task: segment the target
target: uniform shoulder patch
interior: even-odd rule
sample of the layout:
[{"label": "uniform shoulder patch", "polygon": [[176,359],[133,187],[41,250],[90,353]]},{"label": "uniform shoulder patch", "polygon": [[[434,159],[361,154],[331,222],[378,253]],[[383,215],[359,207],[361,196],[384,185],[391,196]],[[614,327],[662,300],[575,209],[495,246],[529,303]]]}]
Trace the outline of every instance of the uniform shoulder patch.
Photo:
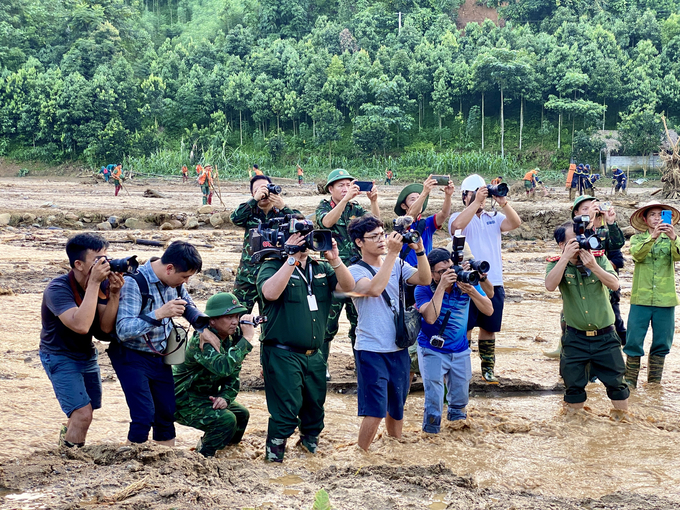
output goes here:
[{"label": "uniform shoulder patch", "polygon": [[560,260],[560,256],[558,255],[554,255],[556,256],[550,256],[546,258],[546,261],[549,262],[556,262]]},{"label": "uniform shoulder patch", "polygon": [[592,253],[594,257],[600,257],[605,255],[605,250],[593,250]]}]

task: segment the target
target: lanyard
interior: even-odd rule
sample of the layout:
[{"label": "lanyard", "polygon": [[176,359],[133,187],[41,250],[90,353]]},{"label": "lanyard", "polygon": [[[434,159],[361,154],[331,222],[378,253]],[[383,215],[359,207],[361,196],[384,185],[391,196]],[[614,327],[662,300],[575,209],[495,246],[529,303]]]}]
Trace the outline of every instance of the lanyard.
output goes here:
[{"label": "lanyard", "polygon": [[313,273],[311,263],[309,260],[307,263],[309,271],[309,280],[305,277],[304,272],[300,270],[298,266],[296,266],[296,270],[307,285],[308,293],[310,296],[314,293],[312,291],[312,287],[311,283],[313,278]]}]

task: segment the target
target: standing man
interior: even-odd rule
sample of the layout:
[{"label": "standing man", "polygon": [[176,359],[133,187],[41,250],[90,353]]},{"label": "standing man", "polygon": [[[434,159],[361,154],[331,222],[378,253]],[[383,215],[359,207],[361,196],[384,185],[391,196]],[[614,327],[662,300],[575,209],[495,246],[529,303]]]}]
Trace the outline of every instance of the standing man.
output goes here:
[{"label": "standing man", "polygon": [[421,240],[416,244],[409,245],[417,255],[417,268],[397,260],[403,244],[401,234],[393,231],[387,238],[381,220],[370,214],[352,221],[348,228],[351,239],[361,251],[361,261],[349,268],[356,284],[353,292],[364,297],[352,297],[358,313],[357,337],[355,346],[356,352],[358,392],[358,415],[363,417],[358,436],[358,446],[367,451],[374,439],[383,417],[388,435],[397,438],[401,437],[403,425],[403,411],[410,385],[410,360],[408,349],[397,347],[395,316],[399,314],[400,300],[399,284],[426,285],[431,281],[431,272]]},{"label": "standing man", "polygon": [[527,197],[531,194],[532,196],[536,186],[537,180],[538,168],[536,168],[531,170],[526,173],[523,179],[524,186]]},{"label": "standing man", "polygon": [[501,234],[519,228],[521,219],[509,203],[506,197],[493,196],[494,201],[500,206],[502,212],[488,212],[484,210],[484,203],[489,194],[483,178],[474,173],[461,183],[462,198],[465,208],[463,212],[452,214],[449,224],[449,232],[452,236],[460,229],[476,259],[488,261],[490,265],[488,280],[495,286],[492,302],[494,312],[492,316],[481,315],[474,302],[470,305],[468,323],[468,339],[473,328],[479,327],[478,345],[481,362],[482,377],[487,383],[498,384],[498,380],[494,374],[495,364],[495,333],[501,330],[505,294],[502,276]]},{"label": "standing man", "polygon": [[[197,168],[198,173],[197,181],[201,187],[203,198],[203,205],[210,205],[212,197],[212,184],[211,166],[207,164],[204,168],[199,165]],[[200,171],[198,170],[200,167]]]},{"label": "standing man", "polygon": [[386,169],[386,174],[385,185],[391,185],[391,181],[393,177],[393,173],[391,169],[389,168]]},{"label": "standing man", "polygon": [[626,174],[622,170],[618,168],[614,168],[613,174],[612,185],[615,186],[615,194],[620,192],[623,194],[627,194],[626,188],[627,186],[627,178]]},{"label": "standing man", "polygon": [[[311,453],[316,453],[319,436],[324,427],[324,406],[326,394],[326,362],[319,349],[323,344],[327,318],[330,310],[333,291],[348,292],[354,288],[354,280],[339,256],[337,245],[334,239],[332,250],[324,252],[326,261],[311,259],[306,249],[301,249],[284,260],[269,260],[264,262],[257,276],[257,289],[268,321],[263,324],[261,338],[261,355],[267,404],[270,415],[266,443],[266,461],[283,462],[287,440],[299,427],[301,445]],[[285,245],[302,247],[305,238],[297,233],[289,237]]]},{"label": "standing man", "polygon": [[98,352],[92,341],[93,336],[103,339],[114,330],[119,303],[120,291],[124,282],[122,275],[111,272],[106,256],[109,243],[97,234],[84,233],[74,236],[66,243],[66,250],[72,270],[66,275],[58,276],[49,283],[44,292],[41,310],[42,322],[39,353],[42,364],[51,382],[62,411],[66,414],[68,421],[60,430],[59,445],[68,447],[83,446],[93,417],[93,410],[101,407],[102,388]]},{"label": "standing man", "polygon": [[260,167],[256,164],[254,164],[253,167],[253,174],[256,176],[262,176],[265,174],[258,168]]},{"label": "standing man", "polygon": [[204,431],[204,435],[199,441],[195,451],[207,457],[215,456],[216,451],[241,441],[249,419],[249,410],[234,400],[241,389],[239,376],[245,356],[253,349],[254,326],[250,315],[242,315],[247,311],[231,293],[217,293],[207,301],[205,313],[210,319],[208,329],[220,339],[220,349],[216,350],[211,344],[205,344],[201,350],[200,334],[195,333],[187,345],[185,362],[173,367],[176,404],[175,418],[178,423]]},{"label": "standing man", "polygon": [[186,165],[183,165],[181,169],[183,181],[183,183],[186,183],[188,180],[188,169]]},{"label": "standing man", "polygon": [[[354,219],[365,215],[367,211],[354,200],[361,192],[358,186],[354,183],[356,179],[350,175],[348,171],[343,169],[335,169],[329,174],[325,190],[330,193],[332,199],[322,199],[316,210],[316,220],[319,228],[330,229],[338,244],[340,256],[344,264],[348,266],[361,258],[358,248],[350,238],[348,231],[348,225]],[[326,360],[328,360],[330,349],[330,343],[338,332],[340,315],[343,305],[350,324],[349,338],[353,346],[356,338],[357,313],[350,298],[334,298],[328,321],[324,344],[322,348]],[[378,190],[374,185],[372,191],[365,193],[370,202],[371,213],[376,217],[380,218],[380,211],[378,203]],[[326,374],[329,379],[331,374]]]},{"label": "standing man", "polygon": [[468,308],[471,300],[484,315],[489,316],[493,314],[493,308],[490,300],[479,285],[474,286],[457,281],[457,274],[454,270],[450,252],[443,248],[436,248],[429,253],[428,260],[432,274],[431,285],[415,287],[416,305],[421,314],[421,330],[417,339],[419,365],[425,392],[425,406],[422,430],[428,433],[436,433],[440,431],[445,383],[448,406],[447,418],[450,422],[467,418],[465,410],[468,403],[469,383],[472,374],[471,369],[470,349],[467,339]]},{"label": "standing man", "polygon": [[[243,245],[240,263],[236,274],[233,293],[246,310],[247,314],[251,312],[258,297],[256,285],[256,278],[261,264],[254,264],[251,259],[250,248],[250,229],[257,228],[260,223],[264,223],[276,218],[282,218],[287,215],[299,214],[299,212],[286,206],[281,195],[272,193],[267,189],[267,185],[271,183],[271,179],[263,175],[255,175],[250,180],[251,199],[239,205],[237,209],[232,212],[230,219],[233,224],[245,229],[243,240]],[[262,308],[260,304],[259,308],[261,313]]]},{"label": "standing man", "polygon": [[183,317],[198,331],[202,332],[201,337],[219,348],[220,343],[213,333],[204,330],[208,319],[197,310],[184,285],[190,277],[201,270],[202,260],[196,248],[187,242],[175,241],[166,249],[161,258],[152,258],[139,268],[137,275],[128,278],[121,295],[116,325],[116,331],[119,341],[111,343],[108,351],[111,362],[121,384],[129,409],[131,422],[127,438],[129,443],[145,443],[148,439],[149,432],[153,426],[153,438],[156,443],[173,447],[175,443],[174,415],[175,411],[175,395],[172,368],[163,361],[167,340],[173,329],[172,318]]},{"label": "standing man", "polygon": [[[675,262],[680,260],[680,242],[673,227],[680,219],[680,212],[673,207],[654,201],[635,211],[630,219],[631,225],[642,233],[632,236],[630,251],[635,264],[628,319],[628,336],[624,351],[627,355],[625,380],[631,388],[636,388],[641,358],[644,354],[644,341],[650,322],[652,329],[652,343],[649,354],[648,365],[648,383],[660,384],[664,366],[665,357],[669,354],[673,341],[675,326],[675,308],[679,303],[675,285]],[[666,223],[662,215],[666,215]]]},{"label": "standing man", "polygon": [[572,221],[555,228],[554,237],[561,250],[561,256],[549,258],[546,270],[545,286],[548,291],[559,289],[562,296],[564,315],[567,324],[559,370],[566,386],[564,400],[571,409],[582,409],[587,398],[585,388],[591,376],[596,376],[604,385],[615,409],[627,411],[628,407],[629,388],[624,381],[624,364],[619,340],[614,328],[614,314],[609,303],[609,290],[618,290],[619,280],[613,268],[602,252],[596,252],[580,249],[574,231]]},{"label": "standing man", "polygon": [[299,163],[296,168],[297,171],[298,185],[301,186],[303,181],[303,170],[300,166]]},{"label": "standing man", "polygon": [[113,170],[111,178],[114,185],[114,196],[117,196],[119,192],[122,187],[122,167],[119,163]]}]

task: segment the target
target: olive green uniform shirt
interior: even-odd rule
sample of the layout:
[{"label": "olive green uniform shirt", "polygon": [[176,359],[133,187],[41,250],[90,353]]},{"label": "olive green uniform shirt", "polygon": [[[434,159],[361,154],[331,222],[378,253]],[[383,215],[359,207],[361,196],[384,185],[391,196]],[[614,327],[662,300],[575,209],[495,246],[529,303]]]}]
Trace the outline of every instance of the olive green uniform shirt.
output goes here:
[{"label": "olive green uniform shirt", "polygon": [[[361,254],[356,244],[351,241],[347,228],[351,221],[366,214],[366,210],[356,202],[349,202],[345,208],[337,222],[330,229],[337,243],[340,257],[343,262],[347,265],[352,257],[357,256],[357,260],[361,258]],[[319,228],[323,229],[327,228],[322,223],[323,218],[336,206],[333,202],[324,198],[318,206],[316,210],[316,220]]]},{"label": "olive green uniform shirt", "polygon": [[673,242],[664,233],[655,241],[648,232],[632,236],[630,250],[635,263],[630,305],[654,306],[659,307],[673,307],[679,304],[675,283],[675,261],[680,260],[680,240],[678,236]]},{"label": "olive green uniform shirt", "polygon": [[[262,315],[267,316],[268,320],[262,326],[261,340],[265,343],[280,344],[309,350],[320,348],[324,342],[326,325],[332,302],[332,293],[337,284],[337,278],[329,263],[308,258],[304,270],[298,266],[294,271],[280,297],[275,301],[266,300],[262,291],[263,285],[287,262],[282,260],[268,260],[263,263],[257,277],[257,291],[263,305]],[[318,311],[311,311],[308,299],[308,287],[300,272],[304,272],[304,278],[309,279],[309,267],[312,267],[312,292],[316,299]]]},{"label": "olive green uniform shirt", "polygon": [[[566,267],[559,288],[562,295],[564,314],[567,325],[582,331],[591,331],[605,328],[615,323],[615,316],[609,298],[609,290],[594,273],[586,277],[582,276],[576,266],[570,262]],[[612,275],[616,276],[616,272],[607,258],[599,255],[596,259],[599,266]],[[550,273],[558,261],[550,261],[546,269],[546,276]]]}]

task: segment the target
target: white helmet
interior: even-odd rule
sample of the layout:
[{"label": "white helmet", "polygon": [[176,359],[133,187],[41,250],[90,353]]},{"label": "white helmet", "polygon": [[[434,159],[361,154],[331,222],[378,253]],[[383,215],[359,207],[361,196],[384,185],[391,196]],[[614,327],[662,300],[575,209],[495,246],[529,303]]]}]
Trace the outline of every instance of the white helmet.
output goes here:
[{"label": "white helmet", "polygon": [[477,174],[472,174],[463,180],[461,184],[461,191],[464,193],[468,191],[475,191],[481,187],[485,186],[486,184],[483,178]]}]

